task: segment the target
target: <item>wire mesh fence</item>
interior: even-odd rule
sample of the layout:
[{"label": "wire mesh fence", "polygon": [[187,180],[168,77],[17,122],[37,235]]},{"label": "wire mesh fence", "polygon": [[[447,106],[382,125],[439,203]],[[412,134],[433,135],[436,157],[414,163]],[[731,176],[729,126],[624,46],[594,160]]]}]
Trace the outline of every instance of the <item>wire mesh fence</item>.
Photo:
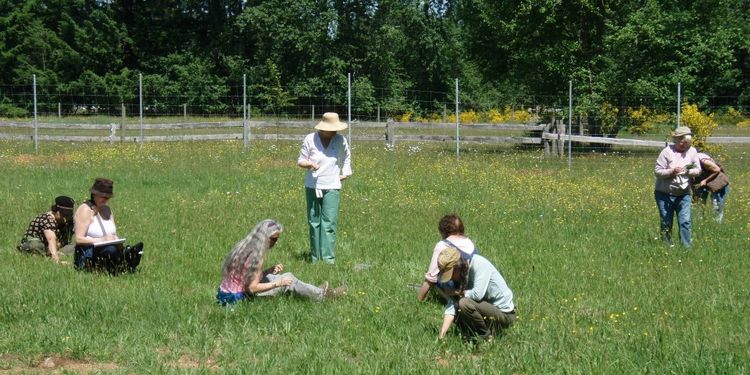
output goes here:
[{"label": "wire mesh fence", "polygon": [[[548,154],[565,154],[564,143],[570,142],[572,152],[604,152],[620,149],[653,147],[669,141],[669,132],[678,122],[678,103],[700,103],[700,109],[718,125],[711,134],[717,142],[726,143],[738,138],[750,136],[750,103],[744,97],[632,97],[602,98],[594,105],[574,90],[568,95],[509,95],[497,100],[477,99],[470,93],[461,92],[459,84],[455,92],[410,90],[394,93],[386,89],[372,88],[366,96],[355,91],[350,95],[313,94],[300,87],[278,87],[273,90],[255,85],[217,85],[201,87],[185,87],[182,92],[165,93],[156,89],[147,81],[140,86],[128,85],[107,89],[97,85],[0,85],[0,135],[6,139],[106,141],[140,141],[244,139],[243,128],[248,125],[250,139],[291,140],[301,138],[324,112],[333,111],[352,121],[349,133],[355,140],[394,142],[470,142],[544,149]],[[633,142],[601,141],[584,136],[625,139]],[[340,93],[352,92],[351,87],[342,87]]]}]

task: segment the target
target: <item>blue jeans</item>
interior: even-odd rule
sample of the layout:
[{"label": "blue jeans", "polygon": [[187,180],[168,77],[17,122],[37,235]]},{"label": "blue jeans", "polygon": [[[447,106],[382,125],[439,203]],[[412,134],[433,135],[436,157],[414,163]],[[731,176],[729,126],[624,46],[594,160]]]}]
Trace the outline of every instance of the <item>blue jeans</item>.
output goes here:
[{"label": "blue jeans", "polygon": [[677,196],[657,191],[654,194],[660,217],[660,230],[663,240],[670,245],[672,245],[672,227],[674,214],[677,213],[677,218],[680,237],[682,244],[685,248],[690,248],[692,244],[691,239],[691,196],[688,194]]},{"label": "blue jeans", "polygon": [[697,189],[695,194],[702,204],[704,209],[709,193],[710,193],[714,216],[714,219],[720,224],[723,220],[724,210],[726,198],[729,193],[729,185],[728,185],[722,189],[715,192],[711,192],[708,188],[704,187]]}]

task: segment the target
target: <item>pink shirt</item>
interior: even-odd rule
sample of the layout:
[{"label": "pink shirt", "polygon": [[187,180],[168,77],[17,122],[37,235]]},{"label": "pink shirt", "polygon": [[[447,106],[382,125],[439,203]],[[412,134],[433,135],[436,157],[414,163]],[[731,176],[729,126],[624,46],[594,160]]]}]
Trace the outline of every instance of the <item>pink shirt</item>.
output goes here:
[{"label": "pink shirt", "polygon": [[[450,246],[444,241],[439,241],[435,246],[428,270],[425,275],[425,280],[433,284],[437,282],[437,277],[439,273],[438,260],[439,255],[442,251]],[[467,237],[450,236],[446,239],[450,241],[461,251],[466,254],[473,254],[475,250],[475,246],[471,240]]]},{"label": "pink shirt", "polygon": [[240,269],[225,276],[221,283],[219,288],[222,292],[233,293],[245,292],[244,278],[249,266],[249,260],[245,262],[245,266]]}]

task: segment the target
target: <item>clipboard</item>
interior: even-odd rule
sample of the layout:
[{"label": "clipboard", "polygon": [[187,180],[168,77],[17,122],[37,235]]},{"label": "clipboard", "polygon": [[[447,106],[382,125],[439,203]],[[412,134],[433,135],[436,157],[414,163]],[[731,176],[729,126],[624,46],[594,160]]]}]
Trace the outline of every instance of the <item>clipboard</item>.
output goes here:
[{"label": "clipboard", "polygon": [[92,245],[95,247],[98,247],[110,245],[117,245],[122,244],[127,240],[124,238],[120,238],[118,239],[106,241],[96,242]]}]

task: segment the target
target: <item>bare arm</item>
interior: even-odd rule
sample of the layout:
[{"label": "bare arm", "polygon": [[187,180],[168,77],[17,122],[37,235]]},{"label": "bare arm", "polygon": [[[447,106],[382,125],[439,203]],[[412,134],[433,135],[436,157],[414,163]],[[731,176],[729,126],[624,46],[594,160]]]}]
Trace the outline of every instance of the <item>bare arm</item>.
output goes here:
[{"label": "bare arm", "polygon": [[84,245],[93,244],[94,240],[86,236],[86,234],[93,218],[94,212],[89,207],[85,205],[81,205],[77,210],[75,214],[74,223],[75,223],[74,230],[74,235],[76,244],[80,245]]},{"label": "bare arm", "polygon": [[430,289],[434,284],[429,282],[425,280],[420,288],[417,293],[417,298],[419,302],[423,302],[425,299]]},{"label": "bare arm", "polygon": [[448,330],[451,326],[455,318],[455,316],[446,314],[444,317],[442,325],[440,329],[439,337],[440,339],[444,338]]},{"label": "bare arm", "polygon": [[48,248],[50,252],[51,257],[55,262],[59,262],[59,256],[57,252],[58,248],[57,238],[53,230],[45,229],[43,232],[48,244]]},{"label": "bare arm", "polygon": [[276,265],[263,272],[256,273],[254,278],[246,288],[247,291],[253,294],[256,294],[265,292],[281,286],[287,286],[292,283],[292,279],[284,277],[285,278],[278,279],[272,282],[262,283],[261,281],[263,276],[267,274],[266,272],[271,273],[281,265]]},{"label": "bare arm", "polygon": [[715,163],[709,159],[702,159],[701,162],[701,166],[705,169],[711,172],[711,174],[703,180],[701,181],[700,186],[706,186],[708,182],[709,182],[717,177],[721,171],[721,168]]}]

